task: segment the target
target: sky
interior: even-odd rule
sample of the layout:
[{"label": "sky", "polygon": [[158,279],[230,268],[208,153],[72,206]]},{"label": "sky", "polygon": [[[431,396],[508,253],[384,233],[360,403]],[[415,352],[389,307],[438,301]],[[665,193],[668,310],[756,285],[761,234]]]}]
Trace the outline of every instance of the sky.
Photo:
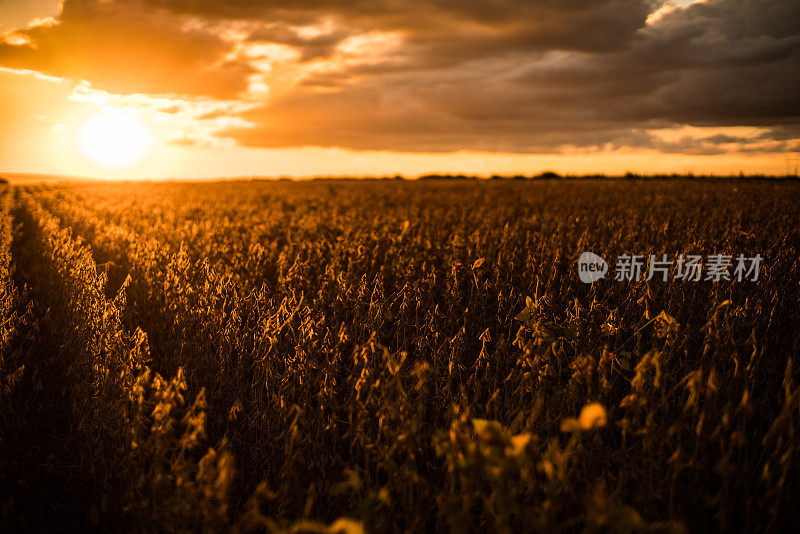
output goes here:
[{"label": "sky", "polygon": [[533,174],[548,170],[564,173],[786,173],[800,166],[800,2],[793,0],[299,0],[0,0],[0,172],[31,172],[115,178],[199,178],[253,176],[415,176],[428,173]]}]

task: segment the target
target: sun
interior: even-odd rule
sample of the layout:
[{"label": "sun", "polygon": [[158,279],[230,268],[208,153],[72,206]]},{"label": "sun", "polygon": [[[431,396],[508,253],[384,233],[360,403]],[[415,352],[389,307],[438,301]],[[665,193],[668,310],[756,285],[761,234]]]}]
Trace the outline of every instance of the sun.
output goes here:
[{"label": "sun", "polygon": [[80,128],[77,138],[77,146],[80,152],[96,164],[110,170],[121,170],[130,168],[143,160],[150,151],[154,138],[147,126],[138,118],[128,113],[115,109],[104,109],[88,119]]}]

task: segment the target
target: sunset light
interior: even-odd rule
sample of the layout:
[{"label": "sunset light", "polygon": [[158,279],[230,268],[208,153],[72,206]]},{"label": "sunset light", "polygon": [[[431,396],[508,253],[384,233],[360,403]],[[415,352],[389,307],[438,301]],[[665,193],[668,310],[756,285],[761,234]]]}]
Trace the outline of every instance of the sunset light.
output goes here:
[{"label": "sunset light", "polygon": [[141,162],[148,154],[154,139],[147,126],[134,116],[117,110],[110,109],[101,111],[87,120],[80,129],[76,140],[78,148],[82,154],[101,167],[112,170],[127,169]]},{"label": "sunset light", "polygon": [[213,178],[221,176],[420,176],[428,174],[534,175],[547,170],[565,174],[787,174],[800,156],[800,48],[798,44],[800,5],[796,0],[612,0],[557,2],[547,0],[375,2],[327,2],[114,0],[0,0],[0,171],[134,179]]},{"label": "sunset light", "polygon": [[0,0],[0,532],[327,533],[773,533],[799,531],[800,500],[800,0]]}]

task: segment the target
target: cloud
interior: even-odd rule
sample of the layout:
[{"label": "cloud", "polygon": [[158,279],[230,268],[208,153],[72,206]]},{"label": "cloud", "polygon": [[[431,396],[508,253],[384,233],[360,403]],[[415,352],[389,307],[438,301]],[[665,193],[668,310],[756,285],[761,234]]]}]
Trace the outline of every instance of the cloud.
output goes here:
[{"label": "cloud", "polygon": [[[247,102],[247,106],[222,112],[231,128],[214,131],[243,145],[260,147],[315,146],[415,151],[491,150],[536,153],[557,152],[567,147],[593,149],[629,147],[655,148],[664,152],[715,153],[737,150],[796,150],[800,115],[800,4],[795,0],[720,0],[665,2],[650,0],[417,0],[299,0],[292,2],[236,0],[66,0],[56,23],[17,31],[12,44],[0,44],[0,65],[86,80],[99,89],[117,93],[170,94]],[[654,132],[682,127],[758,127],[762,139],[740,138],[726,133],[699,134],[666,141]]]},{"label": "cloud", "polygon": [[[396,48],[360,58],[342,51],[345,38],[326,48],[293,91],[246,115],[256,128],[227,132],[243,144],[255,146],[314,145],[385,149],[444,151],[463,149],[547,152],[566,146],[624,146],[636,129],[671,128],[680,124],[702,126],[762,126],[785,132],[788,125],[800,124],[800,4],[790,0],[711,0],[662,10],[657,20],[645,21],[660,7],[650,2],[467,2],[455,3],[423,2],[397,8],[391,1],[379,15],[368,17],[376,5],[303,2],[315,16],[301,21],[310,25],[320,17],[337,17],[359,27],[349,35],[365,35],[358,31],[397,32],[403,39]],[[711,143],[699,136],[668,144],[649,137],[647,146],[669,152],[714,153],[746,145]],[[248,6],[243,4],[212,12],[217,16],[247,16]],[[263,5],[258,7],[277,17],[286,10]],[[791,149],[797,143],[764,147],[768,150]]]},{"label": "cloud", "polygon": [[311,26],[327,20],[362,33],[372,31],[397,31],[406,34],[409,44],[437,50],[440,57],[450,55],[452,60],[476,58],[476,54],[491,54],[508,49],[555,48],[606,50],[622,47],[644,23],[652,7],[652,0],[423,0],[412,2],[397,0],[304,0],[289,2],[270,0],[256,2],[241,0],[221,2],[214,0],[147,0],[148,5],[181,14],[211,19],[269,21],[262,31],[268,33],[272,30],[279,41],[287,26]]},{"label": "cloud", "polygon": [[254,70],[245,64],[225,61],[225,56],[231,45],[213,33],[192,27],[183,21],[146,8],[143,2],[134,0],[107,2],[99,0],[66,0],[58,19],[13,32],[24,39],[23,44],[0,43],[0,65],[12,68],[25,68],[51,75],[89,81],[95,86],[117,93],[170,93],[230,98],[246,88],[246,76]]},{"label": "cloud", "polygon": [[67,101],[141,114],[148,114],[164,127],[168,127],[170,131],[162,137],[166,144],[208,146],[233,145],[233,139],[217,137],[216,133],[236,127],[240,128],[252,126],[237,115],[252,108],[256,104],[234,100],[220,100],[203,97],[187,98],[161,96],[157,97],[141,94],[118,95],[95,89],[85,83],[74,85]]}]

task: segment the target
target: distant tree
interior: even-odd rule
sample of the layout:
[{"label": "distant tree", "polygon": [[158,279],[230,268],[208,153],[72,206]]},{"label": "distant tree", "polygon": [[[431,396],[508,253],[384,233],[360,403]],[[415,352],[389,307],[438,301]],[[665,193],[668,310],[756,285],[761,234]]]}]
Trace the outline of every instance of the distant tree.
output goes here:
[{"label": "distant tree", "polygon": [[537,178],[542,179],[556,179],[561,178],[561,175],[553,171],[544,171],[538,175]]}]

